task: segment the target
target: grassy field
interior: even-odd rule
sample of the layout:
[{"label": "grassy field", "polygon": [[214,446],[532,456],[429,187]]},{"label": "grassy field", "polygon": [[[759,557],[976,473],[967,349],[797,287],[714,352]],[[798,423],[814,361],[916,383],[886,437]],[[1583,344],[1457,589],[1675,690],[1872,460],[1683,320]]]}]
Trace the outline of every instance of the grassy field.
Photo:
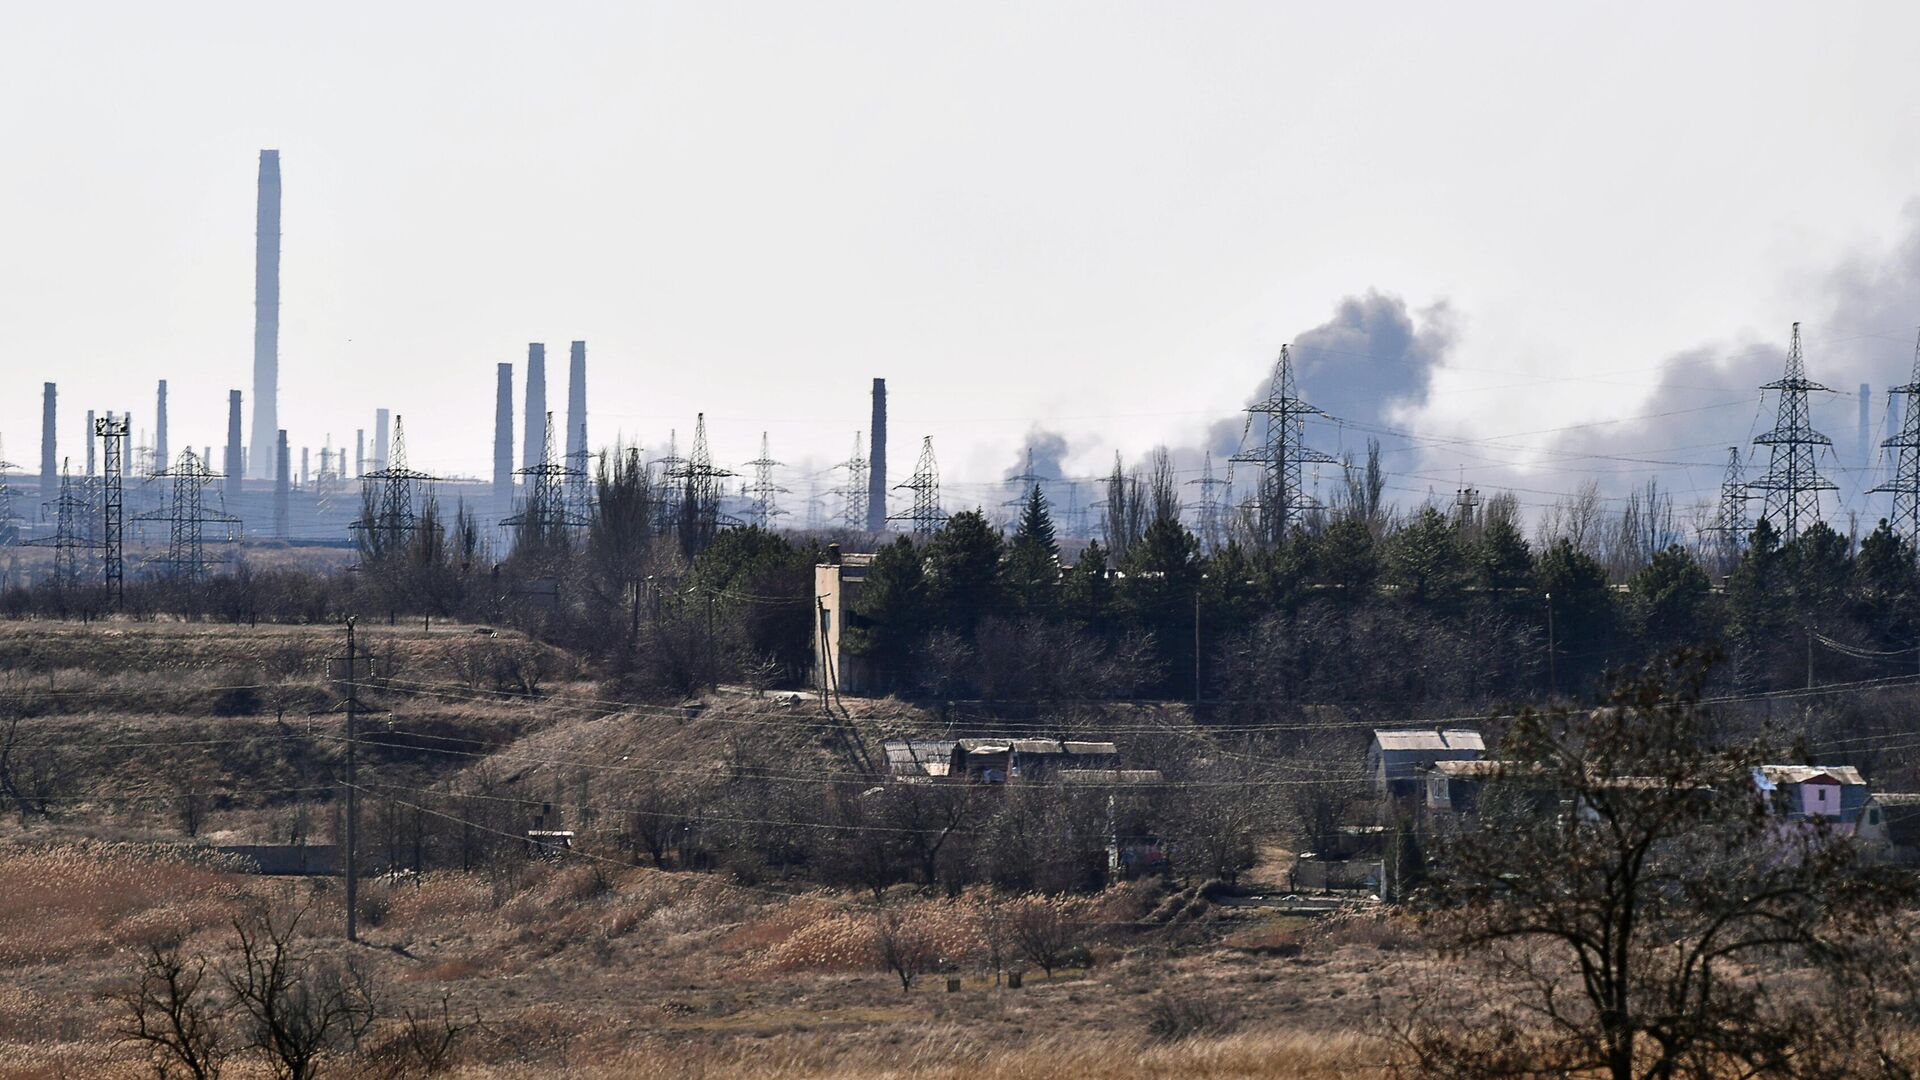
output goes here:
[{"label": "grassy field", "polygon": [[[141,1054],[115,1037],[126,1016],[116,999],[146,941],[174,940],[221,963],[231,962],[232,921],[262,903],[284,912],[311,904],[303,946],[317,956],[351,956],[369,967],[390,1006],[430,1007],[444,996],[457,1015],[483,1021],[461,1045],[459,1076],[1195,1076],[1345,1076],[1377,1062],[1383,1050],[1364,1030],[1379,1001],[1402,993],[1407,936],[1387,920],[1276,926],[1265,942],[1239,948],[1217,944],[1219,927],[1190,928],[1174,939],[1131,932],[1094,939],[1086,967],[1031,978],[1017,991],[996,984],[980,940],[981,899],[897,898],[916,918],[939,924],[963,987],[949,994],[943,976],[923,976],[908,993],[873,957],[871,920],[833,892],[786,896],[729,885],[715,876],[579,864],[532,864],[507,877],[449,874],[372,887],[381,915],[358,946],[342,942],[338,887],[242,875],[153,845],[59,842],[46,846],[17,842],[1,853],[0,962],[11,974],[0,996],[0,1076],[141,1075]],[[1100,916],[1131,916],[1153,898],[1134,886],[1090,900]],[[1162,1003],[1176,998],[1205,1006],[1193,1030],[1159,1030]],[[1275,938],[1294,946],[1276,957]]]},{"label": "grassy field", "polygon": [[[338,628],[107,621],[0,623],[0,693],[18,750],[51,771],[49,813],[0,816],[0,1016],[0,1076],[151,1076],[141,1050],[123,1040],[123,993],[148,942],[171,941],[219,966],[233,963],[234,923],[259,910],[307,911],[300,946],[318,960],[350,958],[371,972],[389,1009],[447,1007],[476,1026],[461,1036],[454,1076],[1243,1077],[1352,1075],[1382,1060],[1370,1019],[1409,984],[1397,971],[1415,956],[1406,928],[1381,920],[1312,924],[1217,908],[1168,928],[1140,925],[1174,886],[1136,883],[1079,902],[1095,929],[1073,967],[1009,990],[996,973],[989,896],[932,897],[897,888],[887,903],[933,935],[962,989],[930,973],[906,991],[876,957],[871,895],[779,883],[747,888],[723,873],[667,872],[632,865],[635,856],[602,848],[561,861],[511,859],[486,871],[409,874],[365,885],[361,945],[345,945],[339,883],[239,874],[204,844],[283,841],[295,823],[318,841],[332,833],[339,750]],[[580,703],[600,691],[572,659],[512,634],[459,626],[363,626],[360,647],[395,689],[371,694],[363,763],[382,783],[427,787],[489,773],[506,793],[571,792],[586,774],[565,762],[694,763],[734,751],[749,733],[756,752],[832,765],[843,750],[810,721],[769,701],[729,698],[636,709]],[[938,724],[900,702],[849,702],[866,741]],[[194,842],[184,838],[179,808],[189,791],[207,800]],[[618,772],[594,776],[596,801],[624,799]],[[395,1075],[342,1058],[330,1075]],[[396,1036],[391,1018],[367,1036],[374,1043]]]}]

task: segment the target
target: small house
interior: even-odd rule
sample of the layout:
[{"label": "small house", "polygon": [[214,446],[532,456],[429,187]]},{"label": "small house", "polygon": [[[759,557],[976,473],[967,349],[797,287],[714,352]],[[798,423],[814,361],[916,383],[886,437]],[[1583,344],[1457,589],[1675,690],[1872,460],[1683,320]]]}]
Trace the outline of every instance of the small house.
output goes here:
[{"label": "small house", "polygon": [[1850,828],[1858,823],[1869,800],[1868,786],[1858,769],[1850,766],[1762,765],[1753,770],[1756,788],[1767,795],[1773,809],[1791,820],[1825,819]]},{"label": "small house", "polygon": [[1415,797],[1422,795],[1427,773],[1439,762],[1480,760],[1484,755],[1485,745],[1480,732],[1470,729],[1376,729],[1368,753],[1366,770],[1375,795],[1380,798]]},{"label": "small house", "polygon": [[1117,746],[1112,742],[1025,739],[973,738],[957,740],[951,752],[948,774],[951,778],[977,783],[1035,782],[1050,779],[1065,770],[1116,770],[1120,764]]}]

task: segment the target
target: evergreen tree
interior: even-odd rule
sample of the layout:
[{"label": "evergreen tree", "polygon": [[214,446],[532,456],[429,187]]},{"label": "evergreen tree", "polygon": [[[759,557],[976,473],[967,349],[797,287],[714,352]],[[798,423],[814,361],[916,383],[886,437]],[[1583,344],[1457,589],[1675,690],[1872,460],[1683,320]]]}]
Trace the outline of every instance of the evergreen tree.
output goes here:
[{"label": "evergreen tree", "polygon": [[1393,534],[1388,541],[1386,562],[1388,580],[1399,588],[1407,599],[1419,606],[1447,606],[1458,600],[1467,584],[1470,568],[1453,523],[1435,507],[1427,506]]},{"label": "evergreen tree", "polygon": [[1644,640],[1650,650],[1665,650],[1684,645],[1703,644],[1718,636],[1710,612],[1712,597],[1710,580],[1690,551],[1678,545],[1673,545],[1654,555],[1653,559],[1634,576],[1630,584],[1635,616]]},{"label": "evergreen tree", "polygon": [[955,513],[927,544],[926,567],[930,599],[940,625],[969,638],[981,617],[999,609],[1002,591],[1001,568],[1005,543],[979,510]]},{"label": "evergreen tree", "polygon": [[843,649],[872,659],[882,681],[899,683],[909,675],[908,662],[927,630],[928,591],[922,554],[905,535],[876,551],[842,634]]},{"label": "evergreen tree", "polygon": [[1855,615],[1873,634],[1879,647],[1884,649],[1901,648],[1912,644],[1916,605],[1920,598],[1920,572],[1916,572],[1915,554],[1911,546],[1882,518],[1872,533],[1861,543],[1858,557],[1854,560],[1853,591]]},{"label": "evergreen tree", "polygon": [[1314,582],[1328,588],[1336,600],[1350,604],[1360,604],[1372,598],[1379,569],[1379,562],[1372,532],[1358,516],[1342,515],[1312,541],[1311,565]]},{"label": "evergreen tree", "polygon": [[1110,569],[1106,552],[1097,540],[1090,540],[1065,580],[1065,593],[1067,609],[1071,617],[1098,633],[1106,629],[1111,601]]},{"label": "evergreen tree", "polygon": [[1564,538],[1555,542],[1541,557],[1536,568],[1536,587],[1550,609],[1553,626],[1553,649],[1561,688],[1576,687],[1584,678],[1605,670],[1615,625],[1614,603],[1605,568],[1590,556],[1574,547],[1571,541]]},{"label": "evergreen tree", "polygon": [[1016,533],[1008,548],[1005,571],[1006,581],[1015,603],[1024,610],[1037,613],[1051,612],[1057,603],[1060,574],[1059,552],[1046,498],[1037,482],[1032,488],[1023,510]]}]

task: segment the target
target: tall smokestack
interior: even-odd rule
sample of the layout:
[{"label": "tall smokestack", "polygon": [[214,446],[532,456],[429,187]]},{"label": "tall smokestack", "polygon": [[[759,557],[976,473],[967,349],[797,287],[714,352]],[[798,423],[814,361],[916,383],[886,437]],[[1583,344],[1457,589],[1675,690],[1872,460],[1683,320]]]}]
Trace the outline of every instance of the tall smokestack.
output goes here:
[{"label": "tall smokestack", "polygon": [[[133,456],[126,444],[123,443],[119,466],[120,476],[124,479],[129,473],[131,456]],[[121,417],[125,430],[129,432],[134,431],[130,412]],[[109,417],[114,415],[109,411]]]},{"label": "tall smokestack", "polygon": [[[242,418],[243,396],[241,390],[236,389],[229,392],[227,431],[227,438],[224,454],[224,486],[226,497],[230,500],[237,500],[240,496],[245,465],[242,444]],[[229,506],[229,512],[234,512],[236,506]]]},{"label": "tall smokestack", "polygon": [[260,478],[272,478],[277,424],[277,358],[280,288],[281,184],[278,150],[261,150],[257,186],[253,412],[251,458]]},{"label": "tall smokestack", "polygon": [[41,448],[40,491],[42,501],[51,502],[58,497],[57,427],[57,390],[55,382],[45,382],[43,388],[43,414]]},{"label": "tall smokestack", "polygon": [[366,471],[365,446],[366,438],[364,429],[356,429],[356,448],[354,473],[356,477],[363,476]]},{"label": "tall smokestack", "polygon": [[886,499],[888,490],[886,476],[886,386],[884,378],[874,378],[872,385],[872,415],[870,429],[868,512],[867,529],[871,532],[882,532],[886,526]]},{"label": "tall smokestack", "polygon": [[586,427],[586,341],[572,341],[570,347],[569,386],[566,437],[567,464],[574,468],[584,469],[587,450]]},{"label": "tall smokestack", "polygon": [[504,362],[497,364],[496,410],[493,452],[493,482],[495,509],[501,517],[510,514],[512,509],[514,484],[513,471],[513,364]]},{"label": "tall smokestack", "polygon": [[524,404],[523,449],[523,467],[530,468],[540,465],[546,434],[546,384],[544,366],[544,343],[529,343],[527,380]]},{"label": "tall smokestack", "polygon": [[303,447],[302,452],[300,471],[300,485],[303,490],[310,485],[310,459],[311,447]]},{"label": "tall smokestack", "polygon": [[163,379],[158,381],[156,423],[153,448],[153,469],[156,473],[169,467],[168,425],[167,410],[167,381]]},{"label": "tall smokestack", "polygon": [[270,455],[274,462],[275,480],[273,511],[274,537],[285,540],[289,535],[289,508],[290,462],[287,433],[283,429],[278,431],[275,446]]},{"label": "tall smokestack", "polygon": [[[84,437],[86,448],[86,470],[85,475],[89,477],[95,475],[97,467],[96,450],[94,435],[96,415],[94,410],[88,410],[85,419]],[[109,412],[107,417],[111,419],[113,413]]]},{"label": "tall smokestack", "polygon": [[376,409],[375,443],[373,451],[373,462],[375,471],[384,470],[388,465],[389,435],[389,409]]}]

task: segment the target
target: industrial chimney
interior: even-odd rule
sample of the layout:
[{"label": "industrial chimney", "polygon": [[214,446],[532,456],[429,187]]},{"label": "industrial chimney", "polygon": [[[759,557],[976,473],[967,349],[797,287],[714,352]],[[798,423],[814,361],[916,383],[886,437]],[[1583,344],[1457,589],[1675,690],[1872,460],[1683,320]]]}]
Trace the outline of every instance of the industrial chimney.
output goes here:
[{"label": "industrial chimney", "polygon": [[[96,447],[94,436],[96,415],[94,410],[88,410],[85,419],[85,427],[83,431],[86,448],[86,468],[85,475],[89,477],[94,476],[98,467],[96,456]],[[107,417],[111,419],[113,413],[109,412]]]},{"label": "industrial chimney", "polygon": [[565,448],[568,467],[584,470],[587,453],[586,424],[586,341],[572,341],[570,347],[569,386]]},{"label": "industrial chimney", "polygon": [[523,468],[532,468],[541,464],[546,434],[547,417],[543,343],[530,343],[528,349],[528,368],[524,405],[523,440]]},{"label": "industrial chimney", "polygon": [[46,382],[43,387],[43,411],[40,477],[40,494],[43,502],[52,502],[57,498],[59,485],[57,454],[56,408],[57,392],[56,383]]},{"label": "industrial chimney", "polygon": [[271,455],[273,459],[275,472],[274,481],[273,525],[275,537],[283,540],[289,537],[289,508],[290,462],[287,433],[283,429],[278,431],[275,447]]},{"label": "industrial chimney", "polygon": [[364,476],[366,470],[365,447],[366,439],[364,429],[356,429],[356,449],[354,473],[356,477]]},{"label": "industrial chimney", "polygon": [[872,385],[872,415],[870,429],[868,512],[867,528],[871,533],[885,530],[887,517],[886,442],[886,386],[884,378],[874,378]]},{"label": "industrial chimney", "polygon": [[242,479],[244,471],[244,456],[242,446],[242,418],[243,396],[241,390],[235,389],[229,392],[226,446],[224,450],[224,487],[226,498],[231,501],[227,512],[234,512],[242,489]]},{"label": "industrial chimney", "polygon": [[388,462],[389,438],[389,409],[376,409],[375,443],[373,453],[373,464],[376,472],[386,469]]},{"label": "industrial chimney", "polygon": [[278,150],[261,150],[257,184],[253,415],[250,457],[260,478],[273,478],[277,425],[277,355],[280,294],[281,184]]},{"label": "industrial chimney", "polygon": [[157,416],[153,450],[152,470],[156,473],[167,469],[170,465],[168,439],[167,396],[167,381],[163,379],[158,381],[157,396]]},{"label": "industrial chimney", "polygon": [[512,513],[514,487],[513,468],[513,365],[509,362],[497,363],[496,410],[493,455],[493,484],[496,515],[504,517]]}]

